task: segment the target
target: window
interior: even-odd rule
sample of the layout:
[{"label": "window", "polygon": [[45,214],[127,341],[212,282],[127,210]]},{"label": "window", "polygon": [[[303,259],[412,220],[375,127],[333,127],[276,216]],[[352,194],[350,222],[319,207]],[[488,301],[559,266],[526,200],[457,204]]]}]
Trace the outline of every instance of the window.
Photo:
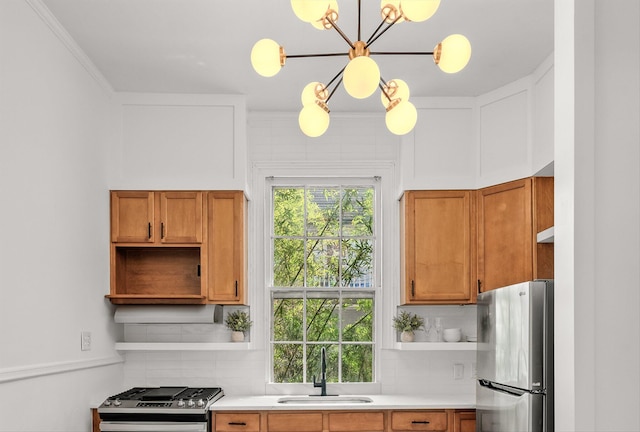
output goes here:
[{"label": "window", "polygon": [[290,185],[274,180],[271,190],[271,242],[270,265],[272,272],[270,291],[271,307],[271,329],[272,381],[276,383],[310,383],[319,373],[321,346],[326,348],[328,382],[352,383],[374,382],[375,376],[374,366],[375,342],[375,301],[379,278],[376,272],[376,205],[378,191],[373,178],[363,184],[302,184]]}]

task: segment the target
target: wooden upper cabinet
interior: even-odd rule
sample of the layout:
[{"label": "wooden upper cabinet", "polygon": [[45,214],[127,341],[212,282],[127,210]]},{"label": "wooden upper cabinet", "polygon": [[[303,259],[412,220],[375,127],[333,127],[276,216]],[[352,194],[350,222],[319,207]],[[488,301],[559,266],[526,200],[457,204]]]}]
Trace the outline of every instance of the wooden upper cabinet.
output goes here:
[{"label": "wooden upper cabinet", "polygon": [[166,192],[132,191],[111,191],[111,241],[115,243],[156,243],[160,244],[181,243],[201,243],[203,235],[203,192],[178,191]]},{"label": "wooden upper cabinet", "polygon": [[146,191],[111,191],[111,241],[121,243],[152,243],[155,241],[154,236],[154,193]]},{"label": "wooden upper cabinet", "polygon": [[478,282],[482,292],[504,286],[536,279],[553,278],[553,244],[537,244],[536,238],[537,233],[553,225],[553,177],[533,177],[514,181],[478,190]]},{"label": "wooden upper cabinet", "polygon": [[402,247],[402,277],[401,304],[462,304],[475,302],[476,287],[475,280],[475,205],[473,191],[461,190],[457,191],[406,191],[402,199],[401,231]]},{"label": "wooden upper cabinet", "polygon": [[207,275],[208,285],[208,302],[223,304],[245,304],[246,251],[245,236],[245,199],[243,191],[210,191],[207,196],[207,233],[208,255]]}]

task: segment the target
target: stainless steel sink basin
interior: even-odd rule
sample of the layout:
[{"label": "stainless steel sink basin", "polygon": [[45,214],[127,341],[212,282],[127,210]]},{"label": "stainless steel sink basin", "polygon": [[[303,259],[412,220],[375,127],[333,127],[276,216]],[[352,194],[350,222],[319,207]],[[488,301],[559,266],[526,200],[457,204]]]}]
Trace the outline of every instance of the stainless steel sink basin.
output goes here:
[{"label": "stainless steel sink basin", "polygon": [[340,396],[287,396],[279,398],[276,402],[283,404],[361,404],[374,402],[371,398],[364,396],[357,396],[344,395]]}]

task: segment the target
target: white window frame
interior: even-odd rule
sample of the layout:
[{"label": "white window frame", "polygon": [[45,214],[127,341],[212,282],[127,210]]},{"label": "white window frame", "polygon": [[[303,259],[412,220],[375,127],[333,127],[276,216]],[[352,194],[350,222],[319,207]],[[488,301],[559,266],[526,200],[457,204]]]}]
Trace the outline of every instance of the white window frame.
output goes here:
[{"label": "white window frame", "polygon": [[[399,285],[400,249],[398,200],[402,195],[395,161],[328,161],[261,161],[252,163],[250,186],[245,192],[249,199],[248,216],[248,243],[253,246],[248,250],[248,299],[253,321],[257,323],[266,323],[270,314],[270,301],[266,287],[268,283],[267,253],[270,213],[267,204],[270,200],[270,187],[266,186],[271,177],[359,178],[380,177],[382,213],[378,221],[378,226],[381,230],[381,249],[378,257],[383,262],[378,268],[381,274],[382,289],[376,299],[376,331],[375,338],[376,346],[376,383],[362,383],[330,384],[329,390],[341,394],[378,394],[382,393],[381,361],[383,350],[396,348],[396,333],[390,324],[400,300]],[[318,391],[309,384],[276,384],[270,382],[271,362],[268,357],[270,330],[269,326],[253,326],[249,350],[256,353],[256,365],[261,364],[264,368],[264,381],[252,384],[250,391],[256,394],[311,394]]]}]

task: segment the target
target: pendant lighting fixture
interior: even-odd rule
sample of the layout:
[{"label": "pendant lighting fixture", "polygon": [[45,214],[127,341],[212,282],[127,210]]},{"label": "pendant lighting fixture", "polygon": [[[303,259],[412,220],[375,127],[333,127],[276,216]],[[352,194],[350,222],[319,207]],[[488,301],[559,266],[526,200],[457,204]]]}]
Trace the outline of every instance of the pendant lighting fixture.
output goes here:
[{"label": "pendant lighting fixture", "polygon": [[471,54],[471,45],[465,36],[458,34],[450,35],[436,45],[433,51],[399,52],[381,52],[371,51],[371,47],[377,39],[393,26],[402,22],[421,22],[430,18],[438,9],[441,0],[381,0],[380,10],[382,21],[366,41],[361,40],[360,18],[361,14],[361,0],[357,0],[358,12],[357,41],[352,42],[336,23],[339,17],[337,0],[290,0],[293,11],[299,19],[310,24],[315,28],[322,30],[334,29],[347,42],[348,50],[338,53],[308,54],[287,55],[283,47],[271,39],[262,39],[255,44],[251,52],[251,63],[256,72],[265,77],[275,76],[285,64],[287,58],[348,56],[349,60],[343,69],[326,84],[319,82],[311,82],[302,90],[301,99],[303,107],[299,115],[299,126],[307,136],[314,137],[322,135],[328,128],[330,122],[328,102],[341,83],[349,95],[358,99],[370,97],[379,87],[381,100],[386,110],[385,123],[391,132],[398,135],[403,135],[411,131],[417,122],[417,110],[409,100],[409,85],[401,79],[386,81],[381,77],[380,69],[371,56],[380,55],[430,55],[438,67],[445,73],[457,73],[468,64]]}]

